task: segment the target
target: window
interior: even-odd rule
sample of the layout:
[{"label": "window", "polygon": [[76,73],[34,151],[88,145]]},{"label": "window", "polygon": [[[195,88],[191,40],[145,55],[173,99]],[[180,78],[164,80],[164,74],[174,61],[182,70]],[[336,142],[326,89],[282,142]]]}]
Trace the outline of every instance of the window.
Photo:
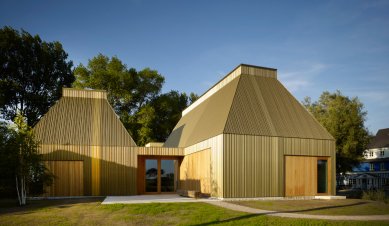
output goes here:
[{"label": "window", "polygon": [[373,153],[374,155],[373,151],[370,151],[370,157],[373,157]]},{"label": "window", "polygon": [[370,163],[370,171],[374,171],[374,164],[372,163]]},{"label": "window", "polygon": [[356,179],[349,179],[349,185],[355,185],[356,183]]},{"label": "window", "polygon": [[380,152],[380,156],[382,156],[383,157],[385,153],[383,150],[381,151]]},{"label": "window", "polygon": [[380,169],[381,171],[385,171],[386,170],[385,167],[385,163],[383,162],[381,163],[380,164]]}]

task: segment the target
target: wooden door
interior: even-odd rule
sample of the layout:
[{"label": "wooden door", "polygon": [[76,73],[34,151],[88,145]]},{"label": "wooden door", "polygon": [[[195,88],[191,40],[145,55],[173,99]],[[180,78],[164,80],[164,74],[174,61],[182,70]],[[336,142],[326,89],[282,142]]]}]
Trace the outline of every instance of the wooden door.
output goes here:
[{"label": "wooden door", "polygon": [[[326,195],[331,194],[331,166],[329,157],[303,156],[285,156],[285,196],[305,196]],[[322,178],[318,179],[318,172],[319,163],[324,160],[326,163],[325,187],[326,192],[322,192],[323,188],[318,188],[318,184],[323,182]],[[323,175],[319,175],[320,177]]]},{"label": "wooden door", "polygon": [[48,196],[84,196],[83,171],[83,161],[46,161],[46,166],[51,172],[54,176],[54,180],[52,185],[46,188]]}]

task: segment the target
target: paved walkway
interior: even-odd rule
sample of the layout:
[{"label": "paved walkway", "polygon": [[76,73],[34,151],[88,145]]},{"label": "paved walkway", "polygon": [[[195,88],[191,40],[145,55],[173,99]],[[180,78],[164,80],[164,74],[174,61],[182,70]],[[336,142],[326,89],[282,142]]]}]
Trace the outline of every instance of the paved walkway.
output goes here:
[{"label": "paved walkway", "polygon": [[165,194],[161,195],[160,194],[156,195],[147,195],[125,196],[107,196],[103,202],[101,203],[104,204],[114,204],[118,203],[121,204],[130,204],[149,203],[161,203],[182,202],[202,202],[205,200],[203,199],[198,199],[183,197],[176,194]]},{"label": "paved walkway", "polygon": [[205,201],[207,203],[217,206],[229,209],[236,211],[244,212],[254,214],[273,216],[281,217],[294,218],[316,219],[333,220],[343,220],[366,221],[370,221],[374,220],[389,221],[389,215],[371,215],[361,216],[363,215],[354,216],[338,215],[340,216],[330,215],[317,215],[290,213],[273,211],[263,210],[253,208],[235,204],[221,201],[214,202],[216,201],[209,202]]}]

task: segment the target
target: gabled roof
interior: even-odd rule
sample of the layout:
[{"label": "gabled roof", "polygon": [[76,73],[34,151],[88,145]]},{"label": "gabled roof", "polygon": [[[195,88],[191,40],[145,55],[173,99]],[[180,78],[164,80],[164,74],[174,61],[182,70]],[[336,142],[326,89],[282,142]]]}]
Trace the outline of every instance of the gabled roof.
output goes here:
[{"label": "gabled roof", "polygon": [[105,91],[89,90],[82,90],[63,88],[63,96],[40,120],[34,128],[35,135],[42,144],[58,144],[81,145],[114,146],[137,146],[111,107],[107,100],[107,95]]},{"label": "gabled roof", "polygon": [[220,134],[224,133],[233,134],[252,135],[305,138],[333,140],[334,139],[313,117],[282,85],[277,79],[277,74],[276,69],[259,67],[248,65],[239,65],[236,69],[229,74],[204,94],[195,102],[183,111],[183,116],[165,143],[166,147],[186,147]]},{"label": "gabled roof", "polygon": [[368,149],[378,148],[389,147],[389,128],[385,128],[387,129],[382,129],[378,130],[378,131],[376,135],[372,140],[368,146]]}]

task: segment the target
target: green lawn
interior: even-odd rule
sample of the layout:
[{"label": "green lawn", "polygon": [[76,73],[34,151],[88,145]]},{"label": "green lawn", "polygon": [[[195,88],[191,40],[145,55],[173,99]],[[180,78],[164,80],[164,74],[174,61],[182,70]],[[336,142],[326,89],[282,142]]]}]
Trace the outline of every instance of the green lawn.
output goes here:
[{"label": "green lawn", "polygon": [[389,204],[385,204],[384,202],[380,202],[367,200],[355,199],[345,199],[343,200],[286,200],[264,201],[247,201],[231,202],[233,203],[250,207],[266,210],[271,210],[285,212],[291,212],[308,214],[331,215],[378,215],[389,214]]},{"label": "green lawn", "polygon": [[9,207],[11,203],[3,201],[0,207],[0,225],[106,225],[212,225],[216,224],[225,225],[373,225],[385,225],[385,222],[366,222],[334,221],[295,219],[282,218],[263,215],[255,215],[232,211],[204,203],[169,203],[139,204],[125,205],[121,204],[109,205],[100,205],[101,199],[80,199],[76,200],[52,200],[30,201],[30,204],[25,207]]}]

